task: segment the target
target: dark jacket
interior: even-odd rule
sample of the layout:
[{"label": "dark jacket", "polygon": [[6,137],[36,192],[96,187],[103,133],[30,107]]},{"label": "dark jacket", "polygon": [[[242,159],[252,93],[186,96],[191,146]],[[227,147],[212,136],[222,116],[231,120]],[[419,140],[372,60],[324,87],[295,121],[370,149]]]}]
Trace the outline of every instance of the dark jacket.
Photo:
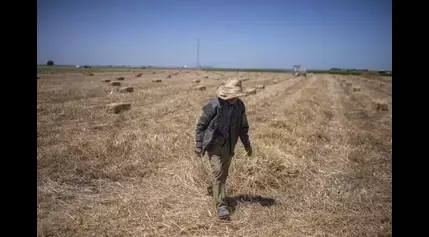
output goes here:
[{"label": "dark jacket", "polygon": [[[218,130],[219,124],[218,118],[221,116],[223,107],[227,102],[219,98],[214,98],[206,105],[202,108],[203,112],[197,123],[196,128],[196,147],[202,149],[202,153],[204,156],[205,151],[209,150],[211,146],[216,140],[218,134],[220,134]],[[245,106],[243,102],[239,99],[237,99],[231,116],[230,125],[231,151],[233,152],[235,148],[237,142],[239,137],[245,147],[250,146],[250,143],[248,133],[249,127],[246,114]]]}]

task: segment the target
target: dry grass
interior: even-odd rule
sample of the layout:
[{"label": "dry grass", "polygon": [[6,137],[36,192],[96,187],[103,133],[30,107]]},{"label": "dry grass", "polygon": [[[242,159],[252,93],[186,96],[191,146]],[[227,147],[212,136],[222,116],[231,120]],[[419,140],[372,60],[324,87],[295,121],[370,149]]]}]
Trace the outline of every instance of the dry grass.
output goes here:
[{"label": "dry grass", "polygon": [[[355,94],[329,75],[314,75],[307,78],[271,73],[203,72],[211,78],[224,79],[238,76],[250,79],[242,83],[246,89],[261,84],[267,85],[264,90],[243,99],[246,105],[250,127],[250,136],[254,149],[254,157],[246,158],[241,143],[237,147],[228,179],[228,194],[260,196],[276,199],[275,205],[245,204],[237,206],[229,223],[217,221],[211,198],[205,195],[206,160],[196,158],[193,154],[195,124],[205,103],[214,96],[219,80],[206,79],[207,90],[196,92],[189,84],[200,76],[193,72],[183,72],[163,83],[151,83],[175,72],[169,71],[142,70],[142,78],[136,78],[134,73],[99,73],[89,78],[77,73],[43,75],[38,81],[37,158],[38,166],[37,217],[38,236],[294,236],[392,236],[392,134],[391,85],[388,81],[382,89],[377,85],[345,76],[338,76],[363,89]],[[102,78],[115,78],[119,76],[127,77],[127,86],[134,87],[134,93],[109,93],[112,89]],[[106,110],[106,104],[125,102],[132,104],[132,108],[119,114]],[[373,101],[383,101],[391,108],[387,111],[373,110]]]},{"label": "dry grass", "polygon": [[194,87],[195,90],[204,91],[208,88],[207,87],[203,85],[198,85]]},{"label": "dry grass", "polygon": [[247,95],[256,94],[257,90],[256,92],[256,88],[248,88],[244,90],[244,91]]}]

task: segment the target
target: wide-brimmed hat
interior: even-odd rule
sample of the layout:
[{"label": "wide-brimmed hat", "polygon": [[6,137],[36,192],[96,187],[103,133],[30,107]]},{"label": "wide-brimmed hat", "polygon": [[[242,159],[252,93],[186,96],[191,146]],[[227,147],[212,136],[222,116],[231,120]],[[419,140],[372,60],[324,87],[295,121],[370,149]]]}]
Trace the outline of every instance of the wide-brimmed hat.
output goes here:
[{"label": "wide-brimmed hat", "polygon": [[247,93],[243,93],[242,82],[241,80],[233,78],[234,79],[229,78],[222,86],[218,87],[217,91],[216,92],[217,96],[222,99],[225,100],[231,99],[239,97],[247,95],[245,94]]}]

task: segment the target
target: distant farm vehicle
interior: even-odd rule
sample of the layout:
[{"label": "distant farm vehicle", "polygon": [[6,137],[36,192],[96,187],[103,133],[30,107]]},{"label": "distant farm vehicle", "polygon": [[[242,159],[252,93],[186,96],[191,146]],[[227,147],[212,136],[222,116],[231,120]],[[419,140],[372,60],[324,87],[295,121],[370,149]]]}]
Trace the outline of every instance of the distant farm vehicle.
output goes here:
[{"label": "distant farm vehicle", "polygon": [[306,69],[301,69],[301,66],[299,65],[294,65],[293,68],[294,70],[293,74],[295,77],[302,76],[307,77],[307,74]]}]

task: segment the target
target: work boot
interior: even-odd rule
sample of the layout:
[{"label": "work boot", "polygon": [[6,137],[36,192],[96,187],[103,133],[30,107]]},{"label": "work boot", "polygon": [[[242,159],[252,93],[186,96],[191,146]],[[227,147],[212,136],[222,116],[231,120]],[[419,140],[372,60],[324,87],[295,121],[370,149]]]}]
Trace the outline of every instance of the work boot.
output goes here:
[{"label": "work boot", "polygon": [[230,215],[229,211],[227,207],[228,206],[223,205],[221,206],[219,206],[218,209],[218,215],[220,219],[229,219]]}]

